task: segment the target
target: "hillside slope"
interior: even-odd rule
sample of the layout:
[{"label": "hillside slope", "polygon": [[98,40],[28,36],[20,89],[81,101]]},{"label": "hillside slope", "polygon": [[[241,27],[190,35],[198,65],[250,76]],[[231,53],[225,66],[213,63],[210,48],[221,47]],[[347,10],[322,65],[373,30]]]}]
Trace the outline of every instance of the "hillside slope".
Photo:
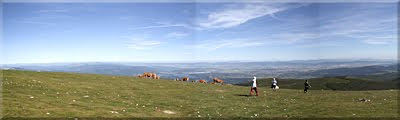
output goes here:
[{"label": "hillside slope", "polygon": [[[316,78],[308,79],[312,87],[312,89],[317,90],[383,90],[398,89],[399,82],[398,79],[386,80],[377,80],[372,78],[377,78],[375,77],[353,77],[341,76],[339,77],[330,77]],[[304,89],[304,79],[278,79],[278,85],[280,88],[291,89]],[[263,87],[267,87],[268,89],[271,85],[272,78],[268,78],[266,79],[259,79],[257,82],[258,86]],[[236,85],[244,86],[248,86],[252,83],[249,81],[245,83],[240,83]],[[379,76],[382,77],[384,76]]]},{"label": "hillside slope", "polygon": [[[216,85],[186,82],[166,80],[140,79],[131,77],[88,74],[62,73],[54,72],[39,72],[4,70],[3,73],[3,81],[2,85],[3,89],[3,118],[76,118],[94,118],[98,117],[119,118],[200,118],[272,118],[337,117],[349,117],[354,118],[379,117],[391,118],[398,117],[397,90],[365,91],[344,91],[312,90],[305,95],[301,90],[295,90],[283,89],[276,91],[261,87],[259,89],[261,96],[257,97],[253,96],[247,96],[249,91],[249,87],[236,86],[232,85]],[[359,102],[360,97],[371,100],[370,102]]]}]

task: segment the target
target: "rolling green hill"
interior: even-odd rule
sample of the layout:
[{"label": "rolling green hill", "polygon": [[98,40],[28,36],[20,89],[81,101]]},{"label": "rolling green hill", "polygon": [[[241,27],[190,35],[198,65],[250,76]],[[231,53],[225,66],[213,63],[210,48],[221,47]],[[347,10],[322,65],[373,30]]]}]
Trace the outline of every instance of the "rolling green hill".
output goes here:
[{"label": "rolling green hill", "polygon": [[397,82],[395,81],[399,82],[400,81],[398,72],[388,72],[390,73],[378,74],[373,75],[359,76],[350,76],[350,78],[362,79],[365,80],[382,82],[383,80],[383,82],[388,81],[393,81]]},{"label": "rolling green hill", "polygon": [[[259,87],[260,97],[248,96],[249,91],[249,87],[230,85],[216,85],[186,82],[166,80],[142,79],[126,76],[110,76],[91,74],[61,73],[59,72],[39,72],[6,70],[2,71],[3,75],[2,88],[3,86],[3,98],[2,111],[4,119],[17,119],[46,118],[50,119],[71,118],[97,118],[101,117],[112,118],[205,118],[268,118],[274,119],[279,118],[354,118],[364,119],[368,117],[393,119],[398,117],[398,90],[353,91],[312,90],[306,94],[298,89],[281,89],[277,91],[272,91],[264,87]],[[371,102],[363,102],[358,100],[367,98]],[[314,82],[310,83],[314,86]]]}]

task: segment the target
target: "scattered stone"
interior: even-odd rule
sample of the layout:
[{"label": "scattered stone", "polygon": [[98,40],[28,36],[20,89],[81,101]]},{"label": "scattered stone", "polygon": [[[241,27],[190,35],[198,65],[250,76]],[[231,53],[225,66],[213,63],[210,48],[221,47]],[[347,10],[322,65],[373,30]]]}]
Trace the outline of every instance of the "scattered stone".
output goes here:
[{"label": "scattered stone", "polygon": [[86,95],[82,97],[87,98],[90,96]]},{"label": "scattered stone", "polygon": [[32,99],[35,97],[31,96],[29,97]]},{"label": "scattered stone", "polygon": [[118,112],[116,111],[109,111],[114,114],[118,114]]},{"label": "scattered stone", "polygon": [[46,114],[48,115],[51,114],[47,112]]},{"label": "scattered stone", "polygon": [[175,112],[168,110],[164,110],[163,113],[170,114],[177,114]]},{"label": "scattered stone", "polygon": [[370,102],[371,100],[363,98],[364,99],[359,99],[360,102]]}]

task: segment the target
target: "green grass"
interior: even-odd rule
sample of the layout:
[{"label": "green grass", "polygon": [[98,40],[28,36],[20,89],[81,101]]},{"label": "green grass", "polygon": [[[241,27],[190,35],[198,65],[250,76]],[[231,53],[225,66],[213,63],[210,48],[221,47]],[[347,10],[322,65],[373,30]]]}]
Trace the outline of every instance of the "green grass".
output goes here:
[{"label": "green grass", "polygon": [[[36,72],[7,70],[3,72],[3,117],[8,118],[18,117],[27,118],[56,117],[60,118],[77,117],[101,117],[124,118],[128,117],[147,118],[220,118],[287,118],[353,117],[357,118],[376,117],[398,117],[398,90],[362,91],[343,91],[315,90],[311,89],[309,93],[305,94],[301,90],[291,89],[281,89],[277,91],[272,91],[266,87],[259,87],[260,97],[248,96],[250,88],[245,86],[223,85],[216,85],[186,82],[165,80],[141,79],[132,77],[118,76],[110,76],[90,74],[61,73],[55,72]],[[359,102],[359,98],[371,99],[371,102]],[[167,110],[175,112],[177,114],[167,114],[162,111]],[[115,111],[119,113],[110,112]]]},{"label": "green grass", "polygon": [[[398,79],[379,81],[381,80],[369,80],[358,78],[343,76],[339,76],[341,77],[330,77],[314,78],[308,79],[309,82],[314,90],[344,90],[342,91],[349,90],[359,90],[384,90],[397,89],[397,86],[400,85]],[[280,88],[293,89],[304,89],[304,79],[278,79],[278,85]],[[264,79],[258,79],[257,82],[258,86],[266,87],[270,87],[271,85],[272,78],[268,78]],[[248,86],[252,84],[251,82],[247,82],[245,83],[237,84],[243,86]]]}]

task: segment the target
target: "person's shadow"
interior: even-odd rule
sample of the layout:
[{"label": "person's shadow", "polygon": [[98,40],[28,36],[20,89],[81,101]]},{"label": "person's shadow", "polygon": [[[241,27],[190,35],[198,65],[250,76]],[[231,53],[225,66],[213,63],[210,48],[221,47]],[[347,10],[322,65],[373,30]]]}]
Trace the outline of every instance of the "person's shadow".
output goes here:
[{"label": "person's shadow", "polygon": [[250,97],[252,95],[244,94],[235,94],[235,96],[239,96]]}]

